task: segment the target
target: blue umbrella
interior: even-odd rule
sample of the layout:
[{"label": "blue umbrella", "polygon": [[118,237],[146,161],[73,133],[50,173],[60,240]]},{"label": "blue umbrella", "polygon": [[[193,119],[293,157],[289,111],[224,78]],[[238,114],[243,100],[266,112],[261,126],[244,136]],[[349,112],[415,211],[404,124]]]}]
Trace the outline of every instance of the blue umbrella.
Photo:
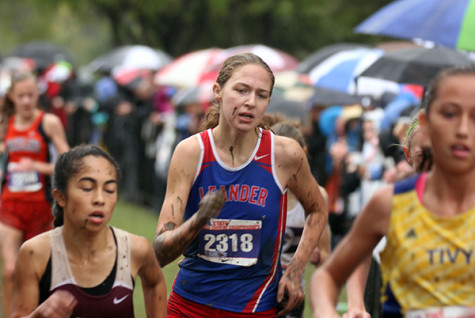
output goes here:
[{"label": "blue umbrella", "polygon": [[335,43],[337,44],[332,44],[319,49],[308,56],[299,63],[296,70],[301,73],[307,73],[317,65],[330,56],[341,51],[344,51],[352,49],[361,48],[369,48],[369,46],[357,43]]},{"label": "blue umbrella", "polygon": [[354,29],[355,33],[361,33],[390,36],[398,38],[409,39],[419,39],[436,43],[440,45],[456,49],[471,51],[475,51],[475,0],[397,0],[387,5],[373,14]]},{"label": "blue umbrella", "polygon": [[372,48],[355,48],[357,49],[346,50],[338,52],[328,57],[308,72],[308,74],[313,85],[320,87],[341,91],[353,94],[357,92],[355,78],[381,56],[383,55],[384,51],[380,49]]}]

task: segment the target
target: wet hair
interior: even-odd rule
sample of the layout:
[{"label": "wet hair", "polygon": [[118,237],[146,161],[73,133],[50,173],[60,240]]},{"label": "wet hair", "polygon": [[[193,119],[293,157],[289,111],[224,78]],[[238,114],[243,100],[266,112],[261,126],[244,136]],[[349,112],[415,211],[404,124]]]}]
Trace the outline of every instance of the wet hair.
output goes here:
[{"label": "wet hair", "polygon": [[276,135],[288,137],[293,139],[297,141],[303,149],[306,146],[304,138],[301,132],[298,127],[293,123],[289,121],[283,121],[285,122],[280,122],[275,124],[271,126],[271,129]]},{"label": "wet hair", "polygon": [[[432,149],[429,147],[421,147],[422,153],[422,158],[421,162],[418,166],[414,167],[415,171],[418,173],[425,171],[429,171],[431,169],[433,162],[433,158]],[[407,147],[408,150],[410,150],[412,144],[412,140],[414,135],[414,131],[419,127],[419,115],[424,110],[418,110],[413,116],[409,124],[409,127],[407,131],[406,136],[403,143],[403,146]]]},{"label": "wet hair", "polygon": [[419,126],[419,116],[422,111],[423,110],[418,110],[412,117],[412,118],[409,123],[409,127],[406,133],[406,135],[404,139],[403,145],[408,146],[406,147],[410,148],[414,134],[414,132]]},{"label": "wet hair", "polygon": [[15,113],[14,105],[13,101],[9,98],[8,93],[12,92],[16,84],[28,80],[32,80],[36,85],[37,81],[37,78],[35,74],[29,71],[18,71],[11,74],[10,82],[10,86],[6,95],[5,94],[5,99],[1,106],[0,112],[2,120],[7,120]]},{"label": "wet hair", "polygon": [[[102,157],[109,161],[114,167],[116,172],[117,180],[120,180],[121,175],[119,165],[113,157],[100,147],[96,145],[89,144],[87,145],[80,145],[73,148],[69,151],[60,155],[56,161],[52,181],[52,188],[66,195],[69,180],[74,176],[80,172],[84,165],[83,158],[87,156]],[[63,225],[64,221],[64,212],[62,207],[57,204],[56,200],[53,200],[53,206],[54,226],[57,227]]]},{"label": "wet hair", "polygon": [[426,110],[426,114],[429,114],[430,107],[432,103],[436,100],[441,81],[449,77],[463,75],[475,75],[475,66],[471,65],[466,66],[462,66],[444,69],[437,74],[435,78],[433,78],[425,90],[424,95],[422,101],[422,108]]},{"label": "wet hair", "polygon": [[[258,56],[252,53],[240,53],[232,56],[226,59],[219,72],[216,82],[222,89],[235,72],[236,71],[246,65],[254,64],[263,67],[269,75],[271,80],[271,87],[270,92],[272,92],[274,86],[275,78],[273,73],[269,66]],[[203,121],[201,124],[200,129],[202,131],[207,129],[216,127],[219,122],[220,106],[220,102],[214,101],[207,111]],[[267,128],[261,124],[259,124],[260,127]]]}]

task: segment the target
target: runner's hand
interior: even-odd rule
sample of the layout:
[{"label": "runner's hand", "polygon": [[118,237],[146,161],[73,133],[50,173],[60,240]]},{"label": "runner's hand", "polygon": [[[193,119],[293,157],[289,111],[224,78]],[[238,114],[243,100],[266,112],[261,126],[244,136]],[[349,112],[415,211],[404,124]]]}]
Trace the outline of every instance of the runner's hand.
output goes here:
[{"label": "runner's hand", "polygon": [[44,302],[35,310],[35,317],[54,318],[66,318],[70,317],[77,303],[77,301],[73,295],[66,291],[61,290],[54,293]]},{"label": "runner's hand", "polygon": [[205,219],[207,223],[211,218],[218,216],[225,203],[224,190],[222,187],[219,191],[211,191],[206,194],[201,201],[199,205],[199,208],[197,212],[198,218]]},{"label": "runner's hand", "polygon": [[300,283],[300,277],[290,277],[287,269],[279,282],[277,297],[277,302],[279,303],[278,308],[277,316],[279,317],[283,316],[299,305],[305,300],[305,296]]},{"label": "runner's hand", "polygon": [[348,310],[348,312],[344,314],[343,314],[342,318],[371,318],[371,315],[364,310]]}]

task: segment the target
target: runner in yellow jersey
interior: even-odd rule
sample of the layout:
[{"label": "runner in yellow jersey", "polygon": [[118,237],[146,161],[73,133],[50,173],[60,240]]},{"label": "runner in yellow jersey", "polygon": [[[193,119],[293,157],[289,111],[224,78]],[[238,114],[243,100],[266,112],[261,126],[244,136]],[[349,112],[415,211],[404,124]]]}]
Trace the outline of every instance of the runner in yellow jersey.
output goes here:
[{"label": "runner in yellow jersey", "polygon": [[387,235],[387,245],[381,257],[384,293],[383,302],[383,317],[443,317],[448,318],[475,317],[475,258],[473,254],[475,244],[475,137],[475,67],[449,69],[440,73],[429,86],[423,102],[424,111],[420,116],[420,127],[425,129],[432,143],[433,153],[433,165],[431,171],[383,188],[376,192],[360,214],[351,230],[324,265],[314,275],[320,286],[311,290],[311,301],[314,311],[314,317],[338,317],[334,305],[342,287],[354,268],[369,255],[382,237]]}]

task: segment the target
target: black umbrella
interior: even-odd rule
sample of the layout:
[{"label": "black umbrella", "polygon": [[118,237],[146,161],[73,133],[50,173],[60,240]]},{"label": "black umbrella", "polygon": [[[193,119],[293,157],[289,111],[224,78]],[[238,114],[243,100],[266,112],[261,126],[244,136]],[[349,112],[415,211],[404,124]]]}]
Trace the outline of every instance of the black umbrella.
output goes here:
[{"label": "black umbrella", "polygon": [[352,43],[338,43],[336,44],[328,45],[316,51],[301,61],[297,67],[296,70],[301,73],[309,73],[314,67],[327,58],[332,55],[338,52],[359,48],[367,48],[371,47],[362,44]]},{"label": "black umbrella", "polygon": [[339,105],[343,106],[357,104],[361,104],[365,102],[365,96],[355,95],[343,92],[325,88],[319,87],[314,87],[314,93],[312,97],[309,101],[309,105],[322,106],[328,106]]},{"label": "black umbrella", "polygon": [[51,64],[58,61],[65,61],[74,64],[74,57],[70,51],[66,48],[60,45],[51,42],[43,41],[32,41],[20,45],[13,49],[8,55],[9,56],[24,58],[29,58],[35,60],[35,66],[38,70],[42,71]]},{"label": "black umbrella", "polygon": [[441,70],[450,67],[472,65],[475,63],[467,54],[447,48],[439,47],[432,48],[418,47],[413,47],[386,53],[373,64],[359,75],[359,77],[367,77],[378,78],[401,83],[415,84],[424,86],[428,84],[433,77]]},{"label": "black umbrella", "polygon": [[309,116],[309,111],[307,107],[306,103],[285,98],[282,94],[273,94],[270,102],[267,108],[266,112],[272,114],[280,114],[284,115],[289,118],[294,120],[298,120],[302,122],[308,120]]}]

